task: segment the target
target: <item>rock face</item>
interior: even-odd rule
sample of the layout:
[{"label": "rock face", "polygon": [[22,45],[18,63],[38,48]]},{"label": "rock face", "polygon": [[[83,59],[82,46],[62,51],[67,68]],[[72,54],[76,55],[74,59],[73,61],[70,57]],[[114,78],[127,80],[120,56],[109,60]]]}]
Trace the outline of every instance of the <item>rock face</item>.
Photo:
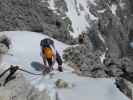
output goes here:
[{"label": "rock face", "polygon": [[11,43],[10,39],[5,35],[1,35],[0,38],[0,53],[4,54],[7,53],[8,49],[9,50]]},{"label": "rock face", "polygon": [[5,87],[2,86],[2,84],[7,75],[6,75],[1,78],[0,79],[0,85],[1,83],[0,89],[1,93],[0,91],[0,100],[50,100],[50,99],[46,91],[45,90],[41,92],[39,91],[35,88],[24,78],[22,74],[18,73],[16,75],[16,79],[12,80],[7,83]]},{"label": "rock face", "polygon": [[116,79],[116,83],[115,83],[118,89],[122,92],[132,100],[133,100],[133,84],[127,80],[126,79],[118,78]]},{"label": "rock face", "polygon": [[133,61],[130,59],[126,57],[120,58],[112,58],[114,57],[107,55],[102,64],[100,60],[100,59],[102,52],[100,51],[91,52],[89,51],[87,52],[88,49],[84,46],[86,45],[82,45],[82,46],[71,47],[66,49],[64,52],[63,58],[68,62],[70,66],[72,66],[75,70],[77,74],[77,68],[78,70],[78,75],[80,75],[84,76],[97,78],[106,77],[116,77],[116,87],[128,97],[132,100],[133,98],[133,80]]},{"label": "rock face", "polygon": [[75,67],[79,69],[80,70],[80,74],[84,76],[95,77],[97,78],[102,77],[122,77],[127,79],[132,82],[133,74],[132,75],[133,71],[133,64],[132,60],[126,57],[120,58],[121,59],[117,58],[112,58],[112,57],[108,55],[104,60],[103,63],[101,62],[100,58],[102,54],[102,52],[100,51],[90,52],[86,50],[88,50],[83,44],[82,46],[72,47],[69,48],[64,51],[64,53],[63,57],[65,60],[66,61],[75,69]]},{"label": "rock face", "polygon": [[[106,1],[98,2],[100,10],[105,9],[105,12],[98,14],[99,18],[99,20],[98,27],[100,32],[105,38],[106,44],[109,49],[109,51],[112,57],[120,57],[127,56],[127,50],[129,42],[129,40],[128,36],[130,33],[131,28],[129,26],[129,20],[132,21],[130,18],[132,14],[131,9],[129,3],[133,3],[129,0],[121,0],[123,1],[115,0],[108,0],[110,1]],[[121,4],[125,5],[122,8]]]},{"label": "rock face", "polygon": [[[105,51],[107,47],[109,51],[109,52],[112,57],[120,58],[126,56],[128,56],[132,58],[133,52],[133,48],[131,42],[132,44],[133,38],[133,27],[132,29],[133,21],[133,15],[132,17],[133,10],[132,12],[133,1],[131,0],[94,0],[95,4],[89,4],[90,0],[88,0],[88,5],[90,9],[89,9],[91,13],[92,14],[98,19],[93,21],[88,20],[88,22],[91,26],[86,33],[87,33],[86,37],[87,37],[89,41],[87,45],[91,45],[90,47],[93,51],[101,49],[99,50]],[[63,7],[60,5],[56,5],[57,9],[61,7],[64,12],[67,10],[65,5],[63,2],[65,1],[62,1],[62,5],[64,5]],[[61,1],[59,0],[54,0],[55,2],[59,1],[61,5]],[[89,19],[90,16],[88,16],[88,19]],[[75,2],[77,1],[79,0],[75,0]],[[64,10],[63,8],[64,6]]]},{"label": "rock face", "polygon": [[45,2],[42,2],[42,0],[5,0],[0,0],[0,31],[9,31],[22,30],[26,30],[30,31],[39,32],[46,34],[64,42],[69,43],[73,43],[72,37],[69,34],[68,30],[66,30],[64,21],[62,20],[61,16],[58,15],[53,12],[52,10],[48,9],[48,8]]},{"label": "rock face", "polygon": [[93,22],[92,21],[91,27],[88,31],[87,33],[89,38],[90,38],[91,42],[93,45],[93,50],[97,49],[104,50],[105,52],[105,48],[108,48],[110,55],[113,57],[119,58],[120,57],[128,56],[132,58],[133,50],[133,49],[130,45],[130,44],[133,40],[132,37],[132,27],[131,27],[133,23],[132,10],[133,2],[130,0],[95,0],[96,5],[88,5],[92,7],[90,7],[90,11],[94,16],[98,18],[99,19]]}]

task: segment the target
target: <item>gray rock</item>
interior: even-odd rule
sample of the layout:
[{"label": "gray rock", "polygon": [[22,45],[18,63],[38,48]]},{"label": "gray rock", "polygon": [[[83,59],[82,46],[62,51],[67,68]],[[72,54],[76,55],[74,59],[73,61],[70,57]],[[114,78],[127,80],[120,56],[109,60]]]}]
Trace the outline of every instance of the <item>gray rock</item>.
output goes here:
[{"label": "gray rock", "polygon": [[9,50],[11,43],[11,42],[10,38],[3,34],[1,34],[0,37],[0,43],[1,43],[8,47]]},{"label": "gray rock", "polygon": [[123,58],[122,60],[121,58],[121,62],[123,66],[124,67],[126,72],[131,73],[133,73],[133,63],[131,59],[127,58]]},{"label": "gray rock", "polygon": [[132,100],[133,100],[133,84],[127,80],[122,78],[117,78],[115,83],[117,88],[122,92],[128,97]]},{"label": "gray rock", "polygon": [[110,65],[112,66],[108,67],[107,71],[108,69],[108,72],[111,72],[109,74],[111,75],[109,76],[118,77],[124,74],[124,73],[121,68],[120,68],[116,65]]},{"label": "gray rock", "polygon": [[67,48],[64,52],[63,58],[64,58],[66,62],[71,63],[70,66],[76,66],[71,68],[73,68],[78,67],[80,70],[80,75],[91,77],[97,77],[95,78],[104,77],[123,77],[127,79],[132,82],[133,74],[133,61],[129,58],[128,57],[118,58],[111,57],[110,54],[107,54],[103,64],[101,63],[100,58],[100,57],[102,53],[101,51],[92,51],[84,47],[86,46],[82,45],[81,46],[71,47]]},{"label": "gray rock", "polygon": [[11,40],[5,35],[0,35],[0,54],[4,54],[8,52],[9,48],[10,50]]},{"label": "gray rock", "polygon": [[0,44],[0,53],[3,54],[7,53],[9,49],[8,48],[5,44],[1,43]]},{"label": "gray rock", "polygon": [[40,32],[46,34],[55,38],[66,43],[72,43],[74,42],[68,31],[65,27],[65,23],[61,16],[58,15],[51,10],[50,10],[46,4],[46,2],[42,2],[41,0],[6,0],[0,0],[0,8],[1,6],[0,13],[0,31],[8,31],[25,30],[29,31]]},{"label": "gray rock", "polygon": [[[40,91],[35,88],[26,80],[22,74],[18,73],[16,73],[16,79],[12,80],[7,83],[5,87],[1,86],[0,89],[0,100],[50,100],[50,99],[46,91],[44,90],[45,91]],[[4,75],[1,79],[0,77],[0,83],[2,84],[4,81],[7,75],[8,74]]]},{"label": "gray rock", "polygon": [[73,63],[74,66],[78,66],[79,70],[80,68],[81,74],[81,75],[85,76],[96,77],[102,77],[106,76],[105,77],[107,76],[105,70],[104,72],[105,66],[103,64],[102,65],[99,57],[101,52],[97,51],[95,52],[91,52],[91,49],[90,51],[86,48],[84,47],[86,46],[80,45],[82,46],[78,46],[74,48],[74,47],[66,49],[64,52],[63,58],[69,63],[69,62]]},{"label": "gray rock", "polygon": [[[132,4],[133,2],[129,0],[121,0],[123,1],[115,0],[117,1],[111,0],[98,0],[100,1],[96,1],[97,5],[97,6],[91,8],[93,9],[92,12],[96,12],[96,16],[97,15],[99,19],[98,24],[98,31],[106,38],[104,38],[106,42],[106,46],[109,50],[110,53],[112,57],[121,57],[125,56],[130,55],[133,53],[128,51],[131,51],[131,48],[128,48],[129,42],[130,41],[129,36],[129,35],[133,33],[131,32],[132,28],[130,26],[132,25],[133,19],[131,18],[132,12]],[[116,15],[113,14],[110,8],[112,4],[117,6],[116,13]],[[97,12],[100,10],[104,10],[102,9],[106,10],[104,12],[100,13]],[[124,3],[124,7],[121,7],[121,3]]]}]

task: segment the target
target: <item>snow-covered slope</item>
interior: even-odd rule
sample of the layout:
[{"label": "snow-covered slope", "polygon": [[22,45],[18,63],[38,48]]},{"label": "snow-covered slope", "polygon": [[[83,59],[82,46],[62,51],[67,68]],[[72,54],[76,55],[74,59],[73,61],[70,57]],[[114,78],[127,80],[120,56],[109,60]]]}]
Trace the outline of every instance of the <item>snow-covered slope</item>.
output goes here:
[{"label": "snow-covered slope", "polygon": [[77,37],[80,33],[81,35],[81,32],[88,30],[86,29],[90,27],[89,22],[89,20],[97,20],[97,18],[92,14],[91,13],[89,10],[89,4],[97,5],[96,4],[94,0],[65,0],[66,4],[67,4],[68,12],[66,12],[66,14],[70,19],[72,22],[72,27],[74,31],[74,33],[71,32],[74,37]]},{"label": "snow-covered slope", "polygon": [[[56,97],[58,94],[59,100],[129,100],[126,96],[121,93],[116,87],[114,83],[114,79],[95,79],[86,77],[82,77],[75,75],[77,74],[72,73],[72,69],[67,66],[67,64],[63,64],[64,72],[61,73],[55,70],[52,72],[50,72],[54,74],[52,78],[48,75],[44,76],[35,76],[29,75],[24,73],[24,74],[29,81],[37,88],[41,91],[45,88],[48,92],[51,98],[51,100],[56,100]],[[22,32],[17,31],[11,32],[3,32],[3,34],[6,34],[12,41],[12,47],[9,52],[10,53],[14,55],[12,56],[8,55],[4,55],[3,60],[1,65],[3,66],[7,66],[7,67],[11,64],[20,65],[24,68],[33,72],[39,73],[39,72],[34,70],[31,66],[31,62],[35,61],[38,62],[42,63],[42,60],[40,56],[40,46],[39,48],[40,40],[47,37],[49,37],[38,33],[22,31]],[[66,81],[70,84],[74,84],[74,87],[66,89],[59,89],[55,88],[55,84],[54,84],[57,79],[62,79]],[[63,48],[64,49],[69,46],[56,40],[53,41],[55,41],[55,45],[57,49],[60,53],[62,56],[63,52]],[[57,66],[56,64],[55,67]]]},{"label": "snow-covered slope", "polygon": [[[30,32],[22,32],[16,31],[18,32],[1,32],[3,33],[1,34],[6,33],[6,34],[10,39],[11,37],[12,43],[12,47],[10,51],[9,50],[9,54],[13,54],[13,56],[10,56],[6,55],[3,59],[3,64],[12,63],[12,64],[23,65],[24,67],[28,67],[29,64],[30,66],[31,61],[37,61],[41,63],[43,62],[40,55],[40,40],[44,38],[48,38],[49,37],[44,35],[37,33],[39,34],[37,34]],[[59,51],[62,55],[62,50],[68,46],[62,43],[57,41],[56,43],[55,41],[55,45],[58,45],[57,51]]]}]

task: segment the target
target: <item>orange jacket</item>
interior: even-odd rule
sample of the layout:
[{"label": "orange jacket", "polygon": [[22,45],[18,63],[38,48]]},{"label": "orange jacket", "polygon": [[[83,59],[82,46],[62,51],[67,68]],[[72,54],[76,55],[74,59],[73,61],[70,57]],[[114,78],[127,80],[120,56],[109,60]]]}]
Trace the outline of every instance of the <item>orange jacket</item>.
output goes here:
[{"label": "orange jacket", "polygon": [[48,59],[52,59],[55,55],[52,49],[48,47],[46,47],[42,49],[43,56],[44,56]]}]

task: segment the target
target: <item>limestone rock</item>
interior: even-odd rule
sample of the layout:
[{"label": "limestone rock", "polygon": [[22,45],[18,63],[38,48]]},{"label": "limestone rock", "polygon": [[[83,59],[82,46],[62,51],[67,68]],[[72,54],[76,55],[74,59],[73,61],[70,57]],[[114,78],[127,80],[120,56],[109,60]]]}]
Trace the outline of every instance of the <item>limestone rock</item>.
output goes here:
[{"label": "limestone rock", "polygon": [[61,79],[58,79],[55,83],[57,88],[68,88],[68,83],[65,81]]},{"label": "limestone rock", "polygon": [[127,96],[132,100],[133,100],[133,84],[127,80],[122,78],[117,78],[116,80],[116,84],[117,88]]},{"label": "limestone rock", "polygon": [[4,54],[8,52],[9,49],[8,48],[5,44],[1,43],[0,44],[0,53]]},{"label": "limestone rock", "polygon": [[40,91],[32,86],[25,78],[22,74],[18,73],[16,73],[16,79],[14,79],[10,81],[3,87],[2,84],[7,76],[7,74],[5,75],[1,78],[0,79],[1,86],[0,87],[0,100],[50,100],[50,98],[45,90],[44,91]]}]

